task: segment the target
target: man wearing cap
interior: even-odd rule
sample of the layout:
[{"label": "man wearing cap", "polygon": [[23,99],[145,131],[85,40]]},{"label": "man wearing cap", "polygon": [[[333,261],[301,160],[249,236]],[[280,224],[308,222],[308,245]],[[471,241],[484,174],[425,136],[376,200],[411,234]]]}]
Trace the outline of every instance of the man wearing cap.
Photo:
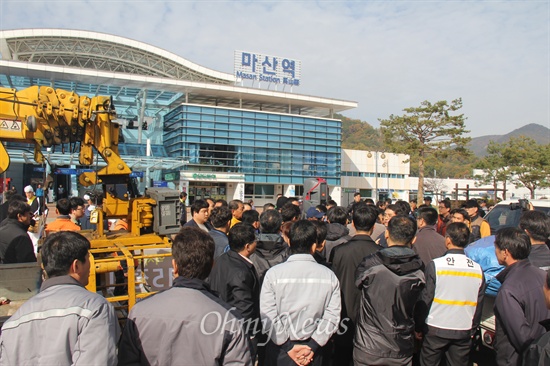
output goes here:
[{"label": "man wearing cap", "polygon": [[425,196],[424,199],[424,204],[428,206],[429,207],[433,207],[432,204],[432,197],[430,196]]},{"label": "man wearing cap", "polygon": [[95,229],[96,225],[91,223],[90,222],[91,213],[95,208],[95,206],[89,194],[84,194],[83,198],[86,204],[84,212],[84,216],[81,219],[81,230]]},{"label": "man wearing cap", "polygon": [[34,216],[39,216],[42,212],[42,203],[41,199],[36,196],[35,195],[33,187],[30,184],[23,189],[27,198],[27,202],[30,206],[31,208],[31,212],[32,212]]},{"label": "man wearing cap", "polygon": [[470,217],[471,227],[471,237],[473,242],[481,238],[486,237],[491,235],[491,231],[489,223],[482,218],[479,214],[480,209],[477,200],[473,199],[469,199],[465,204],[465,208],[467,212]]},{"label": "man wearing cap", "polygon": [[322,219],[325,215],[325,213],[321,212],[314,207],[310,207],[307,211],[306,214],[306,218],[309,220],[322,220]]}]

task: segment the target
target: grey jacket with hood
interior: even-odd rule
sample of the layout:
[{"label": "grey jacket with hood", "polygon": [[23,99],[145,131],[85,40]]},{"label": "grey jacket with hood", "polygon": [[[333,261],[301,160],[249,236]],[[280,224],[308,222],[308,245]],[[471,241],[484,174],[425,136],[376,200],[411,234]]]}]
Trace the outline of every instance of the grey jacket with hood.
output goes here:
[{"label": "grey jacket with hood", "polygon": [[325,258],[329,263],[332,262],[331,254],[333,248],[350,240],[349,229],[345,226],[341,224],[337,223],[329,223],[327,226],[327,231],[326,242],[324,250],[325,254]]},{"label": "grey jacket with hood", "polygon": [[380,250],[364,259],[357,269],[356,274],[356,286],[362,291],[361,302],[357,317],[356,332],[354,342],[354,360],[356,365],[407,365],[412,358],[414,347],[414,328],[413,309],[425,285],[424,269],[422,261],[410,248],[403,246],[393,246]]},{"label": "grey jacket with hood", "polygon": [[44,282],[39,293],[24,303],[10,319],[3,325],[0,337],[0,365],[117,365],[116,344],[120,333],[117,319],[113,306],[102,296],[87,290],[78,282],[69,275],[50,278]]}]

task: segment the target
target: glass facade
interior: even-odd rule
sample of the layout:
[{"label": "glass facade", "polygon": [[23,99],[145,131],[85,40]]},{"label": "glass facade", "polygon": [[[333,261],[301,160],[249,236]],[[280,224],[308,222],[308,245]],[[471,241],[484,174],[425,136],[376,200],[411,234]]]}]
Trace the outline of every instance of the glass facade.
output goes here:
[{"label": "glass facade", "polygon": [[379,178],[389,178],[404,179],[406,178],[405,174],[396,174],[380,173],[368,172],[346,171],[342,171],[340,176],[359,177],[375,177],[378,175]]},{"label": "glass facade", "polygon": [[181,105],[164,116],[164,146],[169,156],[186,159],[190,162],[184,169],[193,171],[197,170],[244,173],[246,183],[303,184],[304,179],[310,177],[323,177],[329,185],[340,185],[341,149],[341,121],[337,120],[294,115],[289,115],[206,106],[190,105]]}]

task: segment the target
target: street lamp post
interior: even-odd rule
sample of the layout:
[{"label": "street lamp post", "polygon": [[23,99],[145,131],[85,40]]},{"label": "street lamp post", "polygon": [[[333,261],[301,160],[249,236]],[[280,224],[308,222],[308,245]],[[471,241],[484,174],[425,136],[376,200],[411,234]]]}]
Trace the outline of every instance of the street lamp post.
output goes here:
[{"label": "street lamp post", "polygon": [[[379,152],[375,151],[374,157],[375,155],[375,202],[380,200],[379,199],[378,178],[378,162]],[[385,159],[386,157],[385,153],[381,151],[380,157],[381,159]],[[372,158],[373,156],[372,152],[369,152],[367,155],[368,158]],[[388,191],[389,189],[389,182],[388,184]]]},{"label": "street lamp post", "polygon": [[383,164],[383,168],[384,166],[386,169],[386,180],[387,194],[387,198],[390,198],[390,187],[389,170],[389,159],[386,159]]}]

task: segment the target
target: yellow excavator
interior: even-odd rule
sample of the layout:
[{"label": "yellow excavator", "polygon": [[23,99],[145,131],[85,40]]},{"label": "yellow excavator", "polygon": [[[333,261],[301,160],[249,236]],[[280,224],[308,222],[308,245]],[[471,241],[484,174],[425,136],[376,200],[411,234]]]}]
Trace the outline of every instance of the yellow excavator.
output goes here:
[{"label": "yellow excavator", "polygon": [[[148,296],[153,292],[141,291],[149,287],[145,279],[145,266],[147,262],[162,260],[171,255],[171,235],[179,232],[179,191],[163,188],[148,189],[146,196],[140,197],[130,176],[131,170],[120,156],[118,150],[119,130],[112,98],[107,96],[80,96],[73,92],[45,86],[34,86],[18,91],[8,88],[0,88],[0,159],[0,175],[9,168],[10,158],[4,143],[11,142],[30,144],[34,146],[34,160],[39,164],[45,164],[44,148],[52,148],[78,152],[80,164],[87,167],[98,167],[98,158],[103,159],[105,165],[90,172],[83,173],[78,177],[82,186],[101,185],[103,189],[103,203],[91,213],[91,222],[96,224],[96,230],[80,232],[90,240],[92,267],[88,289],[95,292],[100,291],[111,303],[130,309],[139,298]],[[127,219],[129,230],[110,232],[104,226],[105,219]],[[114,283],[112,273],[120,270],[125,267],[125,283]],[[124,289],[121,295],[117,290],[113,296],[113,288]]]}]

